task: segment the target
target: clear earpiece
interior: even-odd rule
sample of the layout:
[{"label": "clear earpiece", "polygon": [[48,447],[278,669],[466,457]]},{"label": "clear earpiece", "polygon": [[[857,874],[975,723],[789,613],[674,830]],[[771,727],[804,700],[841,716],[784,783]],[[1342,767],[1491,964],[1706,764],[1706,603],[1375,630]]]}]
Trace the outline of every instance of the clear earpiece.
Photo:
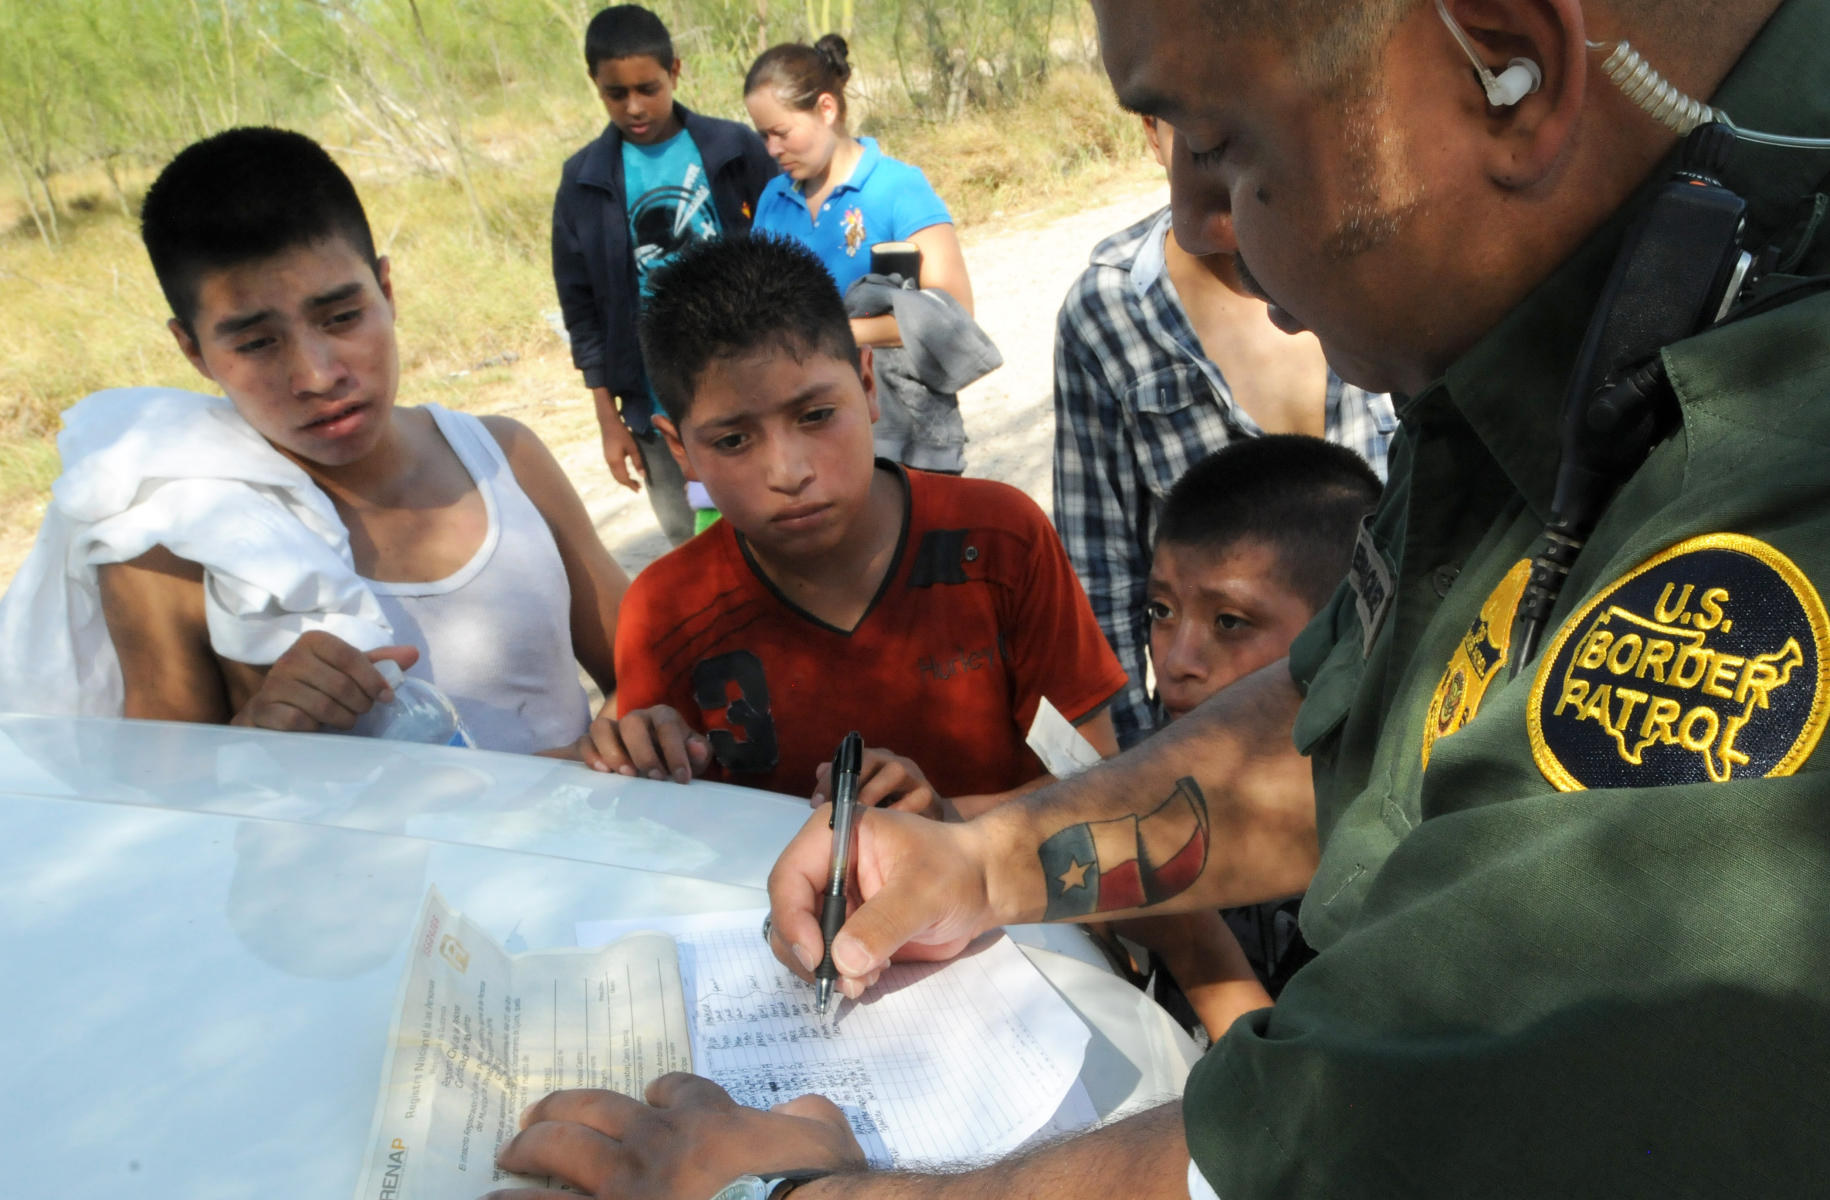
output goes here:
[{"label": "clear earpiece", "polygon": [[1513,58],[1497,78],[1481,59],[1477,49],[1465,31],[1449,12],[1443,0],[1434,0],[1439,15],[1473,65],[1489,103],[1497,108],[1514,106],[1527,95],[1537,91],[1542,83],[1542,71],[1538,64],[1526,58]]},{"label": "clear earpiece", "polygon": [[[1738,139],[1786,149],[1830,150],[1830,138],[1777,134],[1747,129],[1732,122],[1727,114],[1692,98],[1664,79],[1643,57],[1624,40],[1617,43],[1601,66],[1602,73],[1651,118],[1682,135],[1702,124],[1716,121],[1731,128]],[[1542,86],[1542,70],[1538,64],[1526,58],[1514,58],[1497,77],[1486,66],[1472,40],[1447,9],[1445,0],[1434,0],[1437,12],[1473,65],[1490,105],[1509,108]],[[1587,42],[1591,50],[1607,49],[1606,43]]]},{"label": "clear earpiece", "polygon": [[1490,104],[1497,107],[1509,107],[1518,103],[1524,96],[1538,91],[1542,83],[1542,71],[1536,62],[1515,56],[1497,78],[1491,76],[1483,80],[1487,98]]}]

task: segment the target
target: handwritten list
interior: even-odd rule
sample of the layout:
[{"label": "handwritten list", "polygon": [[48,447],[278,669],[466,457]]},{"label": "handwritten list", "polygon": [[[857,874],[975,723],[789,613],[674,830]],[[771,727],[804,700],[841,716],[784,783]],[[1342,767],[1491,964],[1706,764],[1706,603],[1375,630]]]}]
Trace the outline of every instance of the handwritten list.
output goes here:
[{"label": "handwritten list", "polygon": [[[740,1103],[765,1108],[813,1091],[825,1095],[845,1112],[873,1164],[887,1167],[960,1162],[1008,1153],[1048,1125],[1075,1088],[1089,1036],[1085,1025],[1010,941],[1001,935],[988,936],[951,963],[893,965],[863,1003],[836,1000],[824,1020],[814,1011],[813,990],[775,960],[759,934],[761,911],[661,921],[678,943],[696,1069],[723,1085]],[[587,946],[633,926],[585,923],[577,931]]]}]

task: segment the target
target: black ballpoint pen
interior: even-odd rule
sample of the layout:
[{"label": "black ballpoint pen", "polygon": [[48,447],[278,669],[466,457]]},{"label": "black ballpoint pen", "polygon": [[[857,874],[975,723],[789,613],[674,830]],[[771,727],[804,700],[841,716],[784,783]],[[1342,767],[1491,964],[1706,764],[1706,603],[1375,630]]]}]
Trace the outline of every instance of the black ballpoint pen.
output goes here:
[{"label": "black ballpoint pen", "polygon": [[821,916],[823,956],[815,971],[816,1007],[819,1015],[825,1016],[837,976],[831,953],[832,943],[845,921],[852,848],[863,746],[861,735],[854,730],[845,736],[836,753],[829,781],[833,798],[833,810],[829,823],[833,836],[829,876]]}]

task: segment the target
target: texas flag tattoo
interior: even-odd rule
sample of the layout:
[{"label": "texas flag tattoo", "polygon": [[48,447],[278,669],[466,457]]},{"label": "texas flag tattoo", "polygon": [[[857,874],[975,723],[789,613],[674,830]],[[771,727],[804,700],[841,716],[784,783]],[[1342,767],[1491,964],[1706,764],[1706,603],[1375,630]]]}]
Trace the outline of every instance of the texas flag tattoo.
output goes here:
[{"label": "texas flag tattoo", "polygon": [[1184,891],[1199,877],[1207,858],[1209,826],[1204,796],[1193,779],[1184,777],[1163,804],[1146,816],[1131,815],[1106,821],[1085,823],[1059,831],[1040,845],[1039,856],[1046,881],[1048,898],[1045,919],[1052,920],[1152,905]]}]

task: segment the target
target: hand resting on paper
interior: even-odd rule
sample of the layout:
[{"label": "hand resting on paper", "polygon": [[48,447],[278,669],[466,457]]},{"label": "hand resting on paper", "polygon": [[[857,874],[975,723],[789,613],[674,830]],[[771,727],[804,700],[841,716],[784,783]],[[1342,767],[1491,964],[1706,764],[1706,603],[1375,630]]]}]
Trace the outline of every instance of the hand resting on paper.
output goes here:
[{"label": "hand resting on paper", "polygon": [[[742,1174],[803,1169],[863,1170],[864,1154],[839,1109],[823,1096],[806,1095],[766,1111],[739,1106],[720,1086],[699,1076],[677,1073],[658,1078],[646,1090],[646,1103],[610,1091],[583,1089],[556,1092],[535,1103],[523,1114],[521,1132],[500,1149],[496,1163],[505,1170],[529,1176],[552,1176],[600,1200],[670,1200],[677,1197],[708,1197]],[[512,1188],[490,1193],[488,1200],[561,1200],[568,1193],[542,1188]]]}]

